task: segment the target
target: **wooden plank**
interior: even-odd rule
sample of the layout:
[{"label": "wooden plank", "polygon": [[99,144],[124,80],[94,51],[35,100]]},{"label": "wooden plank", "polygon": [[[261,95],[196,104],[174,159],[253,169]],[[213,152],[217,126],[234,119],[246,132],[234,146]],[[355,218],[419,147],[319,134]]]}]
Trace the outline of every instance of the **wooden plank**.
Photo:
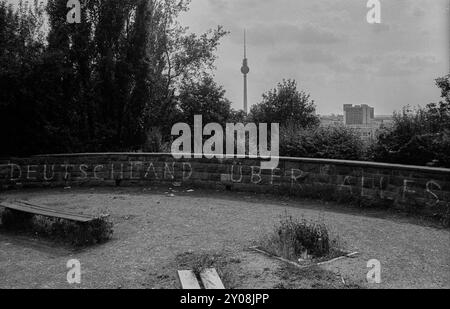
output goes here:
[{"label": "wooden plank", "polygon": [[225,289],[225,288],[215,268],[209,268],[211,269],[207,269],[203,270],[200,274],[200,277],[205,288],[206,289]]},{"label": "wooden plank", "polygon": [[256,252],[263,254],[267,256],[290,264],[302,269],[303,268],[308,268],[313,265],[310,264],[308,265],[301,265],[299,264],[284,258],[277,256],[265,251],[260,249],[256,246],[252,247],[250,247],[250,249]]},{"label": "wooden plank", "polygon": [[15,204],[19,203],[20,204],[26,205],[27,207],[34,208],[39,210],[40,209],[59,214],[71,215],[75,217],[82,218],[90,219],[94,219],[94,217],[89,215],[81,214],[76,213],[67,211],[63,211],[52,208],[47,207],[43,206],[36,205],[25,201],[18,200],[13,202]]},{"label": "wooden plank", "polygon": [[358,252],[354,252],[350,253],[346,255],[341,256],[330,260],[319,263],[316,264],[318,265],[322,265],[331,263],[345,258],[350,258],[359,254]]},{"label": "wooden plank", "polygon": [[0,207],[2,207],[19,211],[50,217],[53,217],[70,220],[74,221],[83,222],[83,223],[92,221],[94,218],[89,216],[73,214],[69,213],[61,212],[51,209],[33,205],[29,205],[21,203],[0,202]]},{"label": "wooden plank", "polygon": [[22,201],[18,201],[15,203],[19,203],[31,208],[39,210],[55,213],[55,216],[61,215],[62,216],[72,217],[74,221],[75,220],[86,222],[93,220],[95,217],[89,215],[81,214],[65,211],[58,210],[56,209],[43,206],[40,206],[26,202]]},{"label": "wooden plank", "polygon": [[201,289],[201,288],[193,271],[189,270],[180,270],[182,271],[178,271],[178,275],[182,289],[194,290],[195,289]]}]

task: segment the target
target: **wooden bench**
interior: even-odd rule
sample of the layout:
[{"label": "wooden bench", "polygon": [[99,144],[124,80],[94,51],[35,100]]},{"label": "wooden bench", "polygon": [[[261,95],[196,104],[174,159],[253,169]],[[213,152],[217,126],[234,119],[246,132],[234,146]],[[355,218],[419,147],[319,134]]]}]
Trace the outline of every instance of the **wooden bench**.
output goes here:
[{"label": "wooden bench", "polygon": [[57,210],[43,206],[36,205],[25,201],[4,201],[0,203],[0,207],[4,207],[3,208],[41,216],[57,218],[84,223],[93,221],[95,218],[91,216],[80,214],[72,213],[65,211]]}]

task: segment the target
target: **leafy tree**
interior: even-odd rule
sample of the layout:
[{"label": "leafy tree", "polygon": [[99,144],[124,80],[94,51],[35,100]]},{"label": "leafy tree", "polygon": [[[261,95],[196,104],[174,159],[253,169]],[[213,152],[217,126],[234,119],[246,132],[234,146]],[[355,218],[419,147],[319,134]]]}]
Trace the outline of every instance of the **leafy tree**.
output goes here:
[{"label": "leafy tree", "polygon": [[[200,36],[188,33],[186,28],[181,27],[176,20],[179,14],[187,10],[189,1],[163,0],[86,0],[81,26],[76,25],[67,32],[66,28],[72,26],[60,20],[66,16],[59,11],[60,0],[51,1],[56,10],[52,11],[49,3],[49,13],[53,20],[51,33],[62,34],[62,39],[57,40],[56,48],[69,48],[64,54],[71,54],[75,57],[68,62],[76,64],[78,85],[80,97],[76,100],[86,105],[83,119],[88,119],[82,127],[91,127],[88,136],[96,136],[95,144],[99,144],[96,140],[108,137],[105,147],[110,150],[115,146],[124,149],[139,147],[144,141],[145,133],[149,128],[158,126],[163,128],[162,132],[168,132],[176,110],[176,92],[182,79],[188,79],[200,75],[206,68],[211,68],[215,58],[214,52],[220,39],[226,33],[220,27],[214,31],[210,31]],[[96,129],[88,124],[96,124]],[[88,85],[93,85],[91,90]]]},{"label": "leafy tree", "polygon": [[257,123],[279,123],[282,125],[294,124],[300,127],[316,126],[319,122],[318,118],[315,114],[315,108],[314,101],[310,99],[310,95],[302,91],[297,90],[297,83],[293,80],[283,80],[282,83],[279,83],[276,88],[264,94],[263,93],[262,102],[252,107],[250,114],[250,118]]},{"label": "leafy tree", "polygon": [[198,81],[185,81],[181,87],[179,97],[179,104],[184,120],[184,122],[192,124],[195,115],[202,115],[203,123],[214,123],[225,124],[229,119],[231,115],[231,102],[225,98],[225,90],[216,84],[211,76],[204,76]]}]

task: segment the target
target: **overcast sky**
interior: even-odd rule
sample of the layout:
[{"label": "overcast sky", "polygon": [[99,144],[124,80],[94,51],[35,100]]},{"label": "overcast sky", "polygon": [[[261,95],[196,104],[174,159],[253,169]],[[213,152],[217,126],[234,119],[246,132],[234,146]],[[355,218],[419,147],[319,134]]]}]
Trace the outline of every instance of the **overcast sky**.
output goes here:
[{"label": "overcast sky", "polygon": [[[316,103],[318,114],[342,113],[342,105],[366,103],[375,107],[375,114],[389,114],[407,104],[415,106],[438,101],[440,92],[434,84],[434,79],[448,73],[450,69],[449,20],[449,0],[380,0],[382,9],[382,24],[376,25],[366,23],[367,0],[192,0],[190,12],[181,15],[181,22],[194,32],[201,33],[220,24],[231,32],[221,43],[218,52],[216,79],[225,88],[234,108],[242,108],[243,81],[240,71],[243,55],[243,28],[247,30],[249,67],[249,104],[260,102],[262,93],[274,87],[284,78],[296,79],[300,88],[311,94]],[[15,3],[19,0],[8,0]]]},{"label": "overcast sky", "polygon": [[389,114],[405,105],[423,105],[438,100],[440,92],[434,85],[434,79],[449,72],[449,0],[381,0],[382,10],[382,23],[378,25],[367,24],[367,0],[192,0],[190,11],[182,16],[182,22],[197,33],[221,24],[232,33],[221,42],[218,52],[216,79],[225,88],[234,108],[242,108],[243,83],[240,68],[242,60],[243,29],[247,28],[248,54],[250,70],[249,79],[249,100],[251,104],[259,102],[262,93],[272,88],[284,78],[293,78],[299,83],[299,87],[310,93],[320,114],[342,113],[342,105],[346,103],[357,104],[366,103],[375,107],[376,114]]}]

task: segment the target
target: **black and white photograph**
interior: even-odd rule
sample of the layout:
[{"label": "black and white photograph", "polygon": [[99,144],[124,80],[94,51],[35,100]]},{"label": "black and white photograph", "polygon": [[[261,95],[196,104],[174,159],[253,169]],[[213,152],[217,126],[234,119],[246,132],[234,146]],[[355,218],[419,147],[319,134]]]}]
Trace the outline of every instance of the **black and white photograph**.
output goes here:
[{"label": "black and white photograph", "polygon": [[307,290],[450,289],[450,0],[0,0],[0,290],[45,289],[151,290],[154,297],[165,291],[163,302],[177,306],[228,307],[239,305],[262,307],[278,304],[281,298],[298,299]]}]

